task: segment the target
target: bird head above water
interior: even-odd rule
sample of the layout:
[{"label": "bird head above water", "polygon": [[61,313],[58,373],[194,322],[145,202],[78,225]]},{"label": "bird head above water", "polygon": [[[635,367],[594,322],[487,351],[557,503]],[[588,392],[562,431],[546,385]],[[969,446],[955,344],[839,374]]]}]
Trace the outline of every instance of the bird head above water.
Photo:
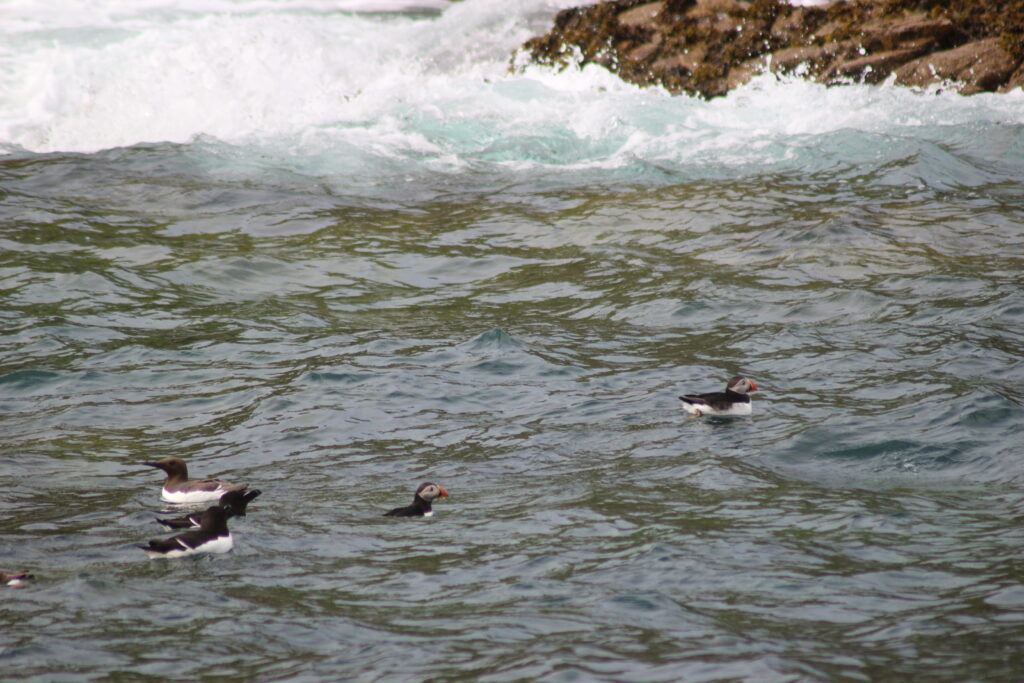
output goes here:
[{"label": "bird head above water", "polygon": [[440,497],[448,497],[447,491],[442,487],[436,484],[429,482],[425,482],[418,487],[415,495],[429,502],[430,502]]},{"label": "bird head above water", "polygon": [[728,391],[741,394],[745,394],[757,391],[757,386],[754,381],[741,376],[735,376],[728,381],[726,389]]}]

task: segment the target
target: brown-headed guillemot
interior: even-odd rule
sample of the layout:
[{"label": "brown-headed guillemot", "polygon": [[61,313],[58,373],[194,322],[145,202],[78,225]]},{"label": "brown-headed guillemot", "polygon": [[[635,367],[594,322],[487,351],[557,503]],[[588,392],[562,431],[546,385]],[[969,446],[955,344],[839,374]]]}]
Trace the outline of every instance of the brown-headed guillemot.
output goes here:
[{"label": "brown-headed guillemot", "polygon": [[142,464],[163,470],[167,475],[162,490],[161,497],[163,501],[173,503],[198,503],[216,501],[226,492],[235,490],[242,491],[247,489],[247,485],[233,484],[217,479],[189,479],[186,463],[181,459],[172,456],[153,462],[147,462]]},{"label": "brown-headed guillemot", "polygon": [[[220,497],[218,504],[225,509],[226,519],[246,516],[246,508],[250,502],[261,494],[261,490],[255,489],[249,490],[232,490],[225,493]],[[167,519],[156,518],[158,523],[171,530],[201,527],[201,513],[194,513],[177,518]]]},{"label": "brown-headed guillemot", "polygon": [[227,526],[227,513],[223,507],[216,505],[208,508],[199,515],[200,527],[167,539],[150,540],[147,546],[137,546],[147,553],[151,559],[180,557],[200,553],[227,553],[233,548],[233,540]]},{"label": "brown-headed guillemot", "polygon": [[384,516],[401,517],[411,517],[418,516],[429,517],[433,515],[432,506],[432,502],[439,497],[448,497],[447,491],[440,486],[429,482],[420,485],[416,491],[412,504],[408,506],[396,508],[384,514]]},{"label": "brown-headed guillemot", "polygon": [[679,397],[682,401],[684,410],[691,415],[698,417],[702,415],[721,416],[746,416],[752,413],[751,400],[747,393],[757,391],[757,386],[755,382],[741,376],[737,376],[729,379],[725,392],[716,392],[684,395]]}]

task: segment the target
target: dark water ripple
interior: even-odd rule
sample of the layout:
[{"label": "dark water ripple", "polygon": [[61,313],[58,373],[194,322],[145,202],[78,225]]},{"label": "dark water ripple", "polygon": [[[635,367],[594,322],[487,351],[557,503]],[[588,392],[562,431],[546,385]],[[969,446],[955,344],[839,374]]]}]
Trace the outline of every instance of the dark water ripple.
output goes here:
[{"label": "dark water ripple", "polygon": [[[44,680],[154,678],[438,680],[1013,680],[1019,673],[1024,597],[1021,569],[1024,316],[1024,194],[1006,170],[1021,170],[1013,157],[903,140],[911,149],[860,169],[824,166],[809,177],[780,174],[657,186],[554,189],[511,177],[497,195],[420,184],[403,205],[327,192],[312,178],[207,182],[186,147],[149,147],[90,155],[15,155],[1,164],[0,375],[2,566],[31,568],[40,578],[27,589],[4,591],[0,656],[6,675]],[[197,473],[229,475],[265,491],[245,519],[235,520],[236,550],[228,556],[163,563],[145,561],[131,545],[158,535],[158,478],[139,462],[172,454],[187,457]],[[740,371],[762,386],[751,420],[686,420],[674,397],[683,390],[713,388]],[[432,520],[404,523],[378,516],[431,478],[452,492]]]}]

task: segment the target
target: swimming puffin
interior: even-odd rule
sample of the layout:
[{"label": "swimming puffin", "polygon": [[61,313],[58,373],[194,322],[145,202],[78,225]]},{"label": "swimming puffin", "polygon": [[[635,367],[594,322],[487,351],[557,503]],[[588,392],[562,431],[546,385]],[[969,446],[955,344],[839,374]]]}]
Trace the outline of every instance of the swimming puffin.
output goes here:
[{"label": "swimming puffin", "polygon": [[757,384],[753,381],[741,376],[735,376],[728,381],[724,392],[716,392],[684,395],[679,397],[683,403],[683,409],[688,413],[696,417],[703,415],[722,416],[743,416],[750,415],[752,411],[751,400],[747,393],[757,391]]},{"label": "swimming puffin", "polygon": [[229,491],[236,490],[243,491],[247,489],[247,485],[233,484],[217,479],[189,479],[187,467],[183,460],[172,456],[153,462],[142,463],[143,465],[163,470],[167,476],[162,489],[161,498],[164,502],[179,503],[197,503],[218,501],[223,494]]},{"label": "swimming puffin", "polygon": [[384,516],[401,517],[412,517],[416,516],[429,517],[433,515],[431,503],[439,497],[448,497],[447,491],[440,486],[429,482],[425,482],[418,487],[414,496],[413,503],[408,506],[396,508],[384,514]]}]

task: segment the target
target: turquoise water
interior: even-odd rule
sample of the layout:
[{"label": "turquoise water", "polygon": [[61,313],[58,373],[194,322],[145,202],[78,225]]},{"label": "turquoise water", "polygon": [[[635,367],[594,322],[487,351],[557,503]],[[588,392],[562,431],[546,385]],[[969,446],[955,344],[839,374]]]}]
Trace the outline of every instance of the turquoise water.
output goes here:
[{"label": "turquoise water", "polygon": [[[507,57],[522,36],[541,30],[556,8],[525,4],[504,8],[472,0],[450,8],[351,15],[315,5],[194,5],[183,16],[147,10],[82,19],[68,6],[68,27],[18,15],[6,24],[23,49],[3,53],[5,72],[55,79],[49,101],[0,103],[6,154],[0,158],[0,472],[0,568],[33,570],[37,580],[0,600],[0,667],[5,677],[35,680],[758,680],[1016,680],[1021,672],[1024,346],[1024,129],[1020,93],[985,97],[766,81],[710,103],[631,89],[598,72],[507,74]],[[231,521],[236,547],[230,555],[150,562],[134,545],[160,536],[159,475],[140,463],[171,455],[185,457],[196,475],[221,475],[262,489],[246,518]],[[677,406],[680,392],[717,390],[739,372],[759,383],[751,419],[691,420]],[[236,68],[211,62],[194,76],[200,107],[177,101],[172,87],[199,63],[212,32],[236,42]],[[427,479],[449,490],[429,521],[381,518]],[[301,63],[325,87],[284,107],[276,99]],[[277,49],[281,81],[245,72]],[[341,37],[360,38],[363,61],[344,72],[349,46]],[[145,68],[163,69],[165,89],[148,89]]]}]

